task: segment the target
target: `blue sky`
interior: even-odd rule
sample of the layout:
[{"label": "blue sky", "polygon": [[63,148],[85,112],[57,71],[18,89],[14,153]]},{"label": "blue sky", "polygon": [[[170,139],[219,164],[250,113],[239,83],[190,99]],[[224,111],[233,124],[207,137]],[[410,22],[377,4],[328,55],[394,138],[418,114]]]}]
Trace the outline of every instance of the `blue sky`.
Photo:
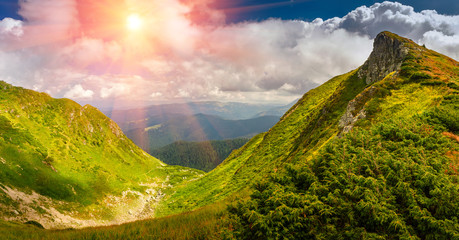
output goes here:
[{"label": "blue sky", "polygon": [[17,0],[0,0],[0,19],[2,19],[6,17],[16,18],[16,19],[20,17],[17,15],[18,5]]},{"label": "blue sky", "polygon": [[[360,6],[365,5],[369,6],[382,1],[368,0],[333,0],[329,1],[317,0],[292,0],[288,1],[270,0],[245,0],[241,1],[229,1],[228,8],[241,8],[246,10],[237,13],[230,16],[229,20],[234,22],[248,20],[262,20],[273,17],[274,18],[290,19],[313,20],[316,18],[328,19],[334,17],[341,17],[345,15],[350,11]],[[435,10],[441,14],[454,15],[459,12],[459,3],[455,0],[401,0],[397,2],[412,6],[417,11],[428,10]],[[250,6],[259,6],[261,7],[247,8]]]}]

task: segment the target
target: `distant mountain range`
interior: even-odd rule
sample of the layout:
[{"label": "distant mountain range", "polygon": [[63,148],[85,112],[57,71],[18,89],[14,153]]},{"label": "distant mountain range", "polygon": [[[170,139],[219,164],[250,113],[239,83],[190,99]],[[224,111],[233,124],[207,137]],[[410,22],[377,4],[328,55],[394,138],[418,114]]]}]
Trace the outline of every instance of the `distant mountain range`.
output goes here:
[{"label": "distant mountain range", "polygon": [[219,140],[239,138],[249,138],[261,132],[268,131],[275,123],[279,121],[279,117],[275,116],[266,116],[243,120],[227,120],[216,116],[200,114],[189,116],[176,115],[162,123],[144,128],[140,128],[129,130],[125,133],[130,139],[147,152],[151,153],[153,149],[165,146],[177,141],[193,141],[195,142],[211,140]]},{"label": "distant mountain range", "polygon": [[270,116],[283,116],[291,107],[297,103],[299,99],[296,99],[296,100],[286,105],[275,107],[273,107],[267,110],[258,113],[253,117]]},{"label": "distant mountain range", "polygon": [[159,124],[180,116],[190,116],[198,114],[210,115],[217,116],[223,119],[230,120],[238,120],[249,119],[264,116],[281,116],[297,101],[295,101],[286,105],[274,105],[258,104],[240,103],[208,102],[193,102],[177,104],[171,104],[153,105],[148,107],[135,109],[123,110],[107,110],[103,112],[113,120],[125,131],[143,127],[145,128],[151,126]]},{"label": "distant mountain range", "polygon": [[106,114],[116,121],[130,139],[135,143],[146,151],[150,153],[155,149],[162,147],[177,141],[197,142],[211,140],[219,140],[237,138],[249,138],[261,132],[269,130],[279,119],[296,101],[286,105],[270,105],[239,103],[205,102],[192,102],[180,104],[171,104],[155,105],[144,108],[125,110],[106,111]]},{"label": "distant mountain range", "polygon": [[115,121],[120,122],[135,121],[150,117],[150,116],[173,115],[173,114],[188,115],[186,116],[202,113],[202,114],[219,116],[224,119],[235,120],[252,118],[261,112],[269,110],[276,107],[281,107],[281,105],[251,104],[246,103],[222,102],[190,102],[188,103],[180,103],[168,104],[154,105],[142,108],[125,110],[114,110],[111,112],[106,112],[107,116]]}]

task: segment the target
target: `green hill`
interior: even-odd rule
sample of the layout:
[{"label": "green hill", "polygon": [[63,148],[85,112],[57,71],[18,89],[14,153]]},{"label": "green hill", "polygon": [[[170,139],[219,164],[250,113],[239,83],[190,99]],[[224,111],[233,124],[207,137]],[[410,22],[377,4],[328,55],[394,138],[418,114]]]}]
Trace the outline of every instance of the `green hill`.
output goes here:
[{"label": "green hill", "polygon": [[202,170],[208,172],[216,167],[225,159],[229,156],[231,152],[243,146],[249,139],[240,138],[239,139],[217,140],[213,141],[195,142],[178,141],[161,148],[150,151],[151,155],[161,159],[165,164],[184,166]]},{"label": "green hill", "polygon": [[191,179],[200,175],[200,171],[174,166],[168,166],[144,152],[130,141],[116,124],[96,109],[88,105],[82,107],[69,99],[53,99],[46,94],[11,86],[4,82],[0,82],[0,219],[24,222],[34,220],[47,227],[74,227],[118,223],[151,217],[157,204],[163,196],[169,192],[170,186],[178,184],[185,178]]}]

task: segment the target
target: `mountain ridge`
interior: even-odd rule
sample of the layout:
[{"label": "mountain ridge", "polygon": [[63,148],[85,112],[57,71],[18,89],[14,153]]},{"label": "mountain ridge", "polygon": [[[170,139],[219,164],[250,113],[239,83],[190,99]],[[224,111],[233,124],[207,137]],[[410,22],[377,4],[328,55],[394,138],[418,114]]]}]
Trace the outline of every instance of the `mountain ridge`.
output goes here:
[{"label": "mountain ridge", "polygon": [[[353,127],[366,128],[378,122],[382,122],[388,117],[410,119],[438,105],[443,97],[457,90],[458,63],[452,59],[419,46],[412,41],[388,32],[381,32],[375,40],[374,51],[362,66],[350,72],[333,78],[322,85],[306,93],[280,120],[276,125],[267,132],[255,136],[242,148],[234,152],[219,166],[199,180],[179,189],[163,203],[159,216],[172,212],[194,209],[209,203],[221,200],[236,192],[244,191],[249,183],[258,181],[285,169],[286,164],[304,164],[318,155],[323,147],[334,142],[336,138],[352,130]],[[189,205],[175,206],[175,203],[186,200]],[[375,63],[376,59],[384,59],[387,63]]]}]

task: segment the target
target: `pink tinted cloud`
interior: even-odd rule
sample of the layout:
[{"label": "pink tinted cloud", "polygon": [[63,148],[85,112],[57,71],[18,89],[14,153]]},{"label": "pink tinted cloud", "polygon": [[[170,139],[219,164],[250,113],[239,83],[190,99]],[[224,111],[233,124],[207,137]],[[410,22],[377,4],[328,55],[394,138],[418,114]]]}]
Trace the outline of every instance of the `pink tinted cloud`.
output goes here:
[{"label": "pink tinted cloud", "polygon": [[[372,42],[368,29],[389,26],[403,28],[410,26],[408,34],[422,32],[418,40],[443,51],[457,51],[457,26],[454,22],[457,16],[446,17],[433,12],[416,13],[411,7],[389,2],[359,8],[344,17],[325,20],[317,19],[312,22],[272,19],[267,21],[225,24],[223,11],[217,9],[219,3],[209,0],[112,0],[91,1],[51,0],[21,1],[21,13],[26,21],[14,20],[14,30],[22,34],[0,33],[0,78],[22,86],[48,92],[56,97],[70,96],[76,100],[91,100],[95,103],[114,100],[153,103],[158,101],[203,100],[288,102],[335,75],[346,72],[362,64],[371,50]],[[128,14],[137,11],[144,19],[144,30],[136,33],[125,31],[125,19]],[[378,16],[385,9],[392,9],[393,16]],[[8,23],[4,19],[0,24],[0,29]],[[427,23],[434,28],[423,31]]]},{"label": "pink tinted cloud", "polygon": [[25,19],[24,30],[24,35],[21,43],[23,47],[33,47],[43,45],[49,45],[65,41],[70,40],[76,36],[78,32],[79,24],[77,17],[76,2],[73,0],[21,0],[19,3],[20,8],[18,13]]}]

